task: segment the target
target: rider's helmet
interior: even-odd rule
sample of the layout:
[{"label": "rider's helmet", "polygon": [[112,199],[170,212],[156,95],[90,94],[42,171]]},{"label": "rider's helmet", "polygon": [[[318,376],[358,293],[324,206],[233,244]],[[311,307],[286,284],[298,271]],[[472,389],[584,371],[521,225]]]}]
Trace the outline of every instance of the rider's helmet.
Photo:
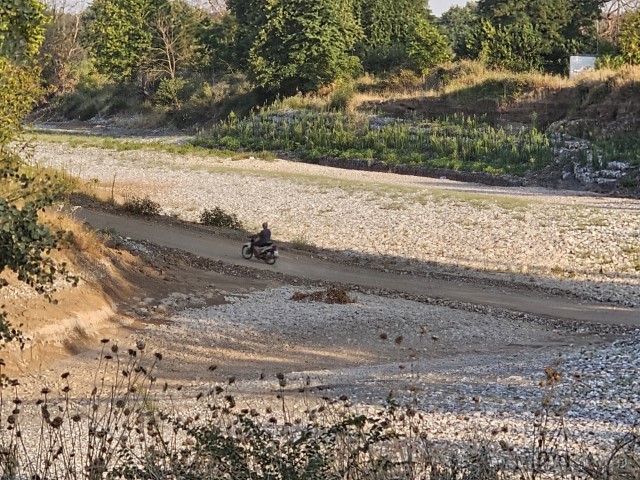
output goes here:
[{"label": "rider's helmet", "polygon": [[263,229],[267,229],[268,227],[268,223],[266,222],[265,221],[262,225]]}]

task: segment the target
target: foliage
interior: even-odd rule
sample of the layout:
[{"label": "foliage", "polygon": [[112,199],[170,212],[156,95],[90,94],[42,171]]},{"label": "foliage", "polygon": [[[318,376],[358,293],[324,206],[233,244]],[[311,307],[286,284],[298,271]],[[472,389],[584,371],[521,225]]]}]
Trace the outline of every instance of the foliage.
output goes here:
[{"label": "foliage", "polygon": [[348,160],[380,161],[387,165],[406,164],[457,170],[482,171],[495,174],[506,173],[519,175],[542,168],[553,161],[553,150],[550,140],[536,129],[495,128],[476,117],[455,116],[432,122],[425,121],[412,123],[388,120],[378,123],[376,119],[335,113],[319,114],[315,112],[282,112],[276,110],[253,115],[242,120],[233,118],[215,125],[209,134],[198,138],[197,145],[229,149],[264,150],[293,152],[306,159],[315,160],[325,157]]},{"label": "foliage", "polygon": [[640,65],[640,10],[626,13],[623,18],[618,39],[621,56],[622,56],[628,64]]},{"label": "foliage", "polygon": [[155,100],[158,105],[169,106],[179,108],[188,97],[189,82],[186,79],[179,77],[173,78],[165,78],[161,80],[155,94]]},{"label": "foliage", "polygon": [[409,42],[408,49],[408,54],[414,70],[424,74],[430,69],[451,59],[450,49],[445,37],[440,33],[435,25],[423,19],[416,27],[414,38]]},{"label": "foliage", "polygon": [[238,64],[242,68],[247,69],[249,64],[249,54],[252,47],[255,43],[259,33],[265,24],[269,6],[265,0],[227,0],[227,6],[229,10],[233,15],[237,24],[235,31],[235,45],[234,56]]},{"label": "foliage", "polygon": [[98,71],[116,80],[134,79],[139,72],[140,67],[147,61],[152,45],[152,34],[149,23],[149,18],[154,10],[154,4],[149,0],[94,0],[85,13],[84,42],[90,53]]},{"label": "foliage", "polygon": [[285,94],[314,91],[338,79],[357,73],[359,66],[359,61],[349,53],[353,48],[360,32],[350,7],[350,3],[343,0],[295,0],[279,4],[265,14],[265,22],[260,28],[249,54],[250,69],[257,85],[269,91]]},{"label": "foliage", "polygon": [[529,22],[525,22],[494,26],[485,20],[482,24],[483,39],[481,45],[480,58],[490,66],[496,68],[502,68],[516,72],[526,72],[541,69],[543,61],[539,53],[542,46],[540,38],[533,25]]},{"label": "foliage", "polygon": [[227,117],[232,111],[243,117],[247,114],[264,100],[255,92],[247,79],[242,75],[228,75],[213,83],[204,82],[197,85],[189,98],[176,109],[169,113],[173,123],[179,127],[184,126],[188,127]]},{"label": "foliage", "polygon": [[368,47],[365,51],[360,54],[365,72],[374,72],[378,73],[387,72],[392,72],[398,70],[402,70],[409,62],[409,55],[405,45],[398,43],[387,44],[389,45],[372,46]]},{"label": "foliage", "polygon": [[[38,212],[53,203],[60,192],[52,178],[26,166],[18,154],[20,146],[13,144],[21,132],[21,121],[39,99],[42,92],[39,86],[38,71],[30,65],[43,38],[43,4],[29,0],[14,0],[8,3],[3,0],[0,4],[0,86],[0,273],[9,270],[17,273],[18,279],[32,286],[38,293],[49,294],[53,289],[52,284],[58,274],[66,275],[65,265],[58,267],[48,255],[56,247],[62,236],[62,232],[54,233],[38,220]],[[8,325],[5,312],[0,312],[0,340],[4,342],[12,340],[19,333]],[[4,280],[0,280],[0,289],[4,286]]]},{"label": "foliage", "polygon": [[412,67],[420,73],[441,61],[448,59],[448,49],[445,43],[445,38],[435,28],[428,14],[427,2],[418,0],[356,0],[355,11],[363,31],[357,50],[367,71],[375,73],[387,72],[396,69]]},{"label": "foliage", "polygon": [[43,3],[38,0],[0,0],[0,56],[13,61],[21,61],[35,56],[44,38],[45,7]]},{"label": "foliage", "polygon": [[[493,59],[492,65],[508,68],[513,64],[521,70],[530,65],[534,69],[538,68],[557,73],[565,72],[568,67],[568,58],[570,54],[587,52],[595,48],[595,24],[600,14],[601,0],[479,0],[478,11],[485,24],[483,35],[480,41],[482,45],[482,53],[486,58]],[[524,61],[517,62],[518,56],[524,56]],[[491,38],[485,37],[492,34]]]},{"label": "foliage", "polygon": [[453,51],[457,58],[462,59],[474,58],[477,54],[478,48],[476,45],[479,37],[477,33],[480,28],[476,3],[470,2],[463,6],[453,6],[442,15],[438,21],[438,25],[448,40]]},{"label": "foliage", "polygon": [[616,70],[622,68],[626,63],[625,58],[621,55],[616,55],[606,54],[608,55],[603,55],[597,58],[596,63],[596,69],[609,69]]},{"label": "foliage", "polygon": [[81,23],[81,18],[80,14],[66,12],[62,9],[50,8],[47,12],[48,21],[45,37],[39,55],[39,63],[41,67],[43,78],[51,89],[58,93],[72,92],[79,80],[86,54],[85,50],[80,43]]},{"label": "foliage", "polygon": [[210,77],[220,76],[218,75],[232,73],[241,68],[241,61],[237,58],[238,54],[236,46],[236,40],[238,36],[238,22],[233,14],[227,13],[219,17],[214,18],[210,17],[205,17],[202,22],[196,33],[197,37],[197,41],[200,46],[200,55],[206,60],[204,68]]},{"label": "foliage", "polygon": [[175,78],[180,75],[196,72],[208,63],[208,59],[203,57],[203,51],[198,36],[202,20],[208,16],[205,12],[181,0],[152,0],[160,3],[154,9],[148,20],[152,36],[152,42],[148,64],[144,66],[145,74],[152,78]]},{"label": "foliage", "polygon": [[89,69],[80,73],[79,82],[74,91],[56,98],[54,105],[57,112],[65,119],[80,120],[85,121],[101,115],[114,115],[125,112],[145,113],[145,107],[140,90],[136,85],[129,83],[120,84],[110,80],[105,76]]},{"label": "foliage", "polygon": [[[209,365],[203,384],[187,388],[157,381],[163,354],[148,352],[143,338],[137,341],[135,348],[124,349],[104,338],[90,394],[74,396],[77,380],[68,372],[62,373],[58,387],[43,387],[35,415],[21,407],[23,392],[16,381],[9,388],[1,383],[0,408],[12,414],[0,416],[0,426],[5,433],[0,440],[0,474],[5,478],[55,478],[63,480],[82,478],[154,479],[165,478],[240,480],[324,480],[407,479],[412,478],[492,480],[511,478],[561,478],[608,479],[637,478],[639,441],[636,425],[629,425],[612,439],[606,452],[588,443],[576,445],[566,415],[567,405],[555,397],[559,383],[565,382],[563,374],[550,365],[540,383],[541,402],[523,432],[510,428],[459,435],[455,448],[429,426],[433,423],[414,398],[424,392],[412,385],[409,395],[414,401],[401,402],[390,394],[383,406],[361,406],[344,394],[339,398],[319,397],[311,379],[294,383],[282,373],[262,377],[270,391],[277,391],[277,403],[264,402],[264,409],[246,401],[235,377],[220,377],[216,365]],[[345,291],[330,289],[310,296],[294,294],[295,300],[350,301]],[[290,390],[304,393],[304,400],[292,404]],[[573,395],[585,394],[577,387]]]},{"label": "foliage", "polygon": [[152,200],[148,196],[142,197],[134,195],[127,198],[126,199],[123,205],[123,209],[128,212],[136,215],[151,216],[159,215],[161,211],[161,207],[160,204]]},{"label": "foliage", "polygon": [[368,47],[377,47],[396,43],[407,45],[413,40],[416,29],[421,22],[427,20],[427,3],[421,0],[358,0],[355,6],[364,34],[361,41]]},{"label": "foliage", "polygon": [[212,209],[204,209],[200,216],[200,223],[205,225],[226,228],[239,230],[243,228],[242,223],[234,213],[228,213],[219,207],[217,206]]}]

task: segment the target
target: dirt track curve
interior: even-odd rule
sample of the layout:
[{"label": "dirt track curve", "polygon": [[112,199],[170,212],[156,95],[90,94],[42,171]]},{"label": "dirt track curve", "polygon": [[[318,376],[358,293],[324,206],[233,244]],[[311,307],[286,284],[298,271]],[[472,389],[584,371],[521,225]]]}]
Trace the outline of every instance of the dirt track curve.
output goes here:
[{"label": "dirt track curve", "polygon": [[402,292],[414,295],[421,295],[501,308],[555,319],[625,325],[640,327],[640,312],[636,309],[584,302],[574,299],[521,289],[488,286],[462,281],[436,279],[382,272],[360,267],[346,266],[289,252],[283,252],[276,266],[268,266],[254,260],[245,260],[240,255],[240,244],[236,241],[146,219],[104,213],[82,208],[75,215],[97,229],[112,229],[122,235],[138,240],[146,240],[161,246],[178,249],[204,257],[253,268],[274,270],[284,274],[317,280]]}]

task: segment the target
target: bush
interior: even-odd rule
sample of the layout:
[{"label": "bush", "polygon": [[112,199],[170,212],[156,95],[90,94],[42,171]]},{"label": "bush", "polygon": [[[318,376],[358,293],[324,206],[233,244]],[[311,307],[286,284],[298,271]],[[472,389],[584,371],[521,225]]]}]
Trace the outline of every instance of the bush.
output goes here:
[{"label": "bush", "polygon": [[71,119],[88,120],[98,115],[112,115],[131,112],[138,113],[144,110],[143,99],[139,88],[134,84],[128,83],[120,84],[107,81],[97,75],[87,74],[80,77],[80,82],[75,91],[59,97],[55,101],[54,108],[64,119]]},{"label": "bush", "polygon": [[356,93],[354,82],[349,81],[340,83],[333,91],[330,95],[330,98],[328,108],[331,110],[346,111],[350,102]]},{"label": "bush", "polygon": [[147,195],[143,198],[136,196],[131,196],[125,200],[123,207],[125,211],[133,214],[147,216],[152,216],[159,215],[161,210],[160,204],[151,200]]},{"label": "bush", "polygon": [[180,107],[183,102],[189,98],[188,91],[191,88],[189,83],[186,79],[179,77],[175,78],[166,78],[161,80],[155,94],[155,101],[157,105],[172,107]]},{"label": "bush", "polygon": [[200,223],[211,226],[227,228],[238,230],[242,228],[242,224],[235,214],[231,213],[232,214],[227,213],[219,207],[216,207],[211,210],[205,209],[200,216]]}]

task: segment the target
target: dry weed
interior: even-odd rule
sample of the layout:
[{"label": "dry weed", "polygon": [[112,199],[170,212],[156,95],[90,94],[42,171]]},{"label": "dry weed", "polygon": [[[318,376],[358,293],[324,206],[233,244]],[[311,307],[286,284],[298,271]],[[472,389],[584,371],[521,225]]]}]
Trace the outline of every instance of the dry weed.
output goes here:
[{"label": "dry weed", "polygon": [[356,301],[350,297],[347,291],[343,289],[335,287],[330,287],[323,291],[319,291],[307,293],[299,292],[294,293],[290,300],[299,301],[305,301],[309,302],[313,301],[318,302],[323,302],[329,304],[344,304],[355,303]]}]

